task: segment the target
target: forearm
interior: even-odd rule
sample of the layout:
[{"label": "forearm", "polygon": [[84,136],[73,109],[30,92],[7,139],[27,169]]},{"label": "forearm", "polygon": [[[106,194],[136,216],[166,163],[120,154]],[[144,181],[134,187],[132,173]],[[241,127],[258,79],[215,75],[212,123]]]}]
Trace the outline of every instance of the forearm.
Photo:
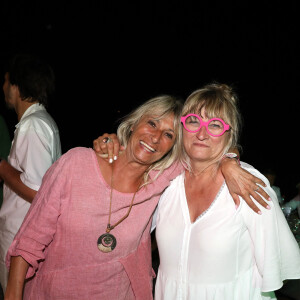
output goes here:
[{"label": "forearm", "polygon": [[7,300],[21,300],[22,298],[24,283],[27,271],[29,267],[29,265],[26,260],[25,260],[20,256],[14,256],[16,257],[11,257],[11,262],[10,266],[8,282],[6,290],[4,299]]},{"label": "forearm", "polygon": [[0,164],[0,178],[4,181],[6,185],[22,198],[27,201],[31,203],[37,192],[37,191],[34,190],[25,185],[20,178],[21,172],[16,169],[9,164],[9,163],[4,160],[2,160]]}]

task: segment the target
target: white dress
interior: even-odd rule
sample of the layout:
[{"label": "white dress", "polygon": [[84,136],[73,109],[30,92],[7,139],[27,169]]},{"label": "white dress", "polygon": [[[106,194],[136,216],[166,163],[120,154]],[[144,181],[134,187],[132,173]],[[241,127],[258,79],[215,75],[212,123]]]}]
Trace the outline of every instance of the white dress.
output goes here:
[{"label": "white dress", "polygon": [[[212,204],[195,222],[191,223],[185,194],[184,173],[174,179],[161,197],[154,221],[156,225],[156,235],[160,258],[160,264],[156,282],[155,295],[155,300],[173,300],[177,299],[194,300],[243,300],[276,299],[273,291],[281,288],[284,279],[300,279],[300,250],[280,208],[277,201],[270,201],[271,210],[266,210],[261,207],[262,215],[256,214],[241,198],[241,204],[237,210],[225,182]],[[265,177],[250,165],[242,163],[243,168],[268,183]],[[268,186],[265,190],[272,198],[276,199],[275,192]]]}]

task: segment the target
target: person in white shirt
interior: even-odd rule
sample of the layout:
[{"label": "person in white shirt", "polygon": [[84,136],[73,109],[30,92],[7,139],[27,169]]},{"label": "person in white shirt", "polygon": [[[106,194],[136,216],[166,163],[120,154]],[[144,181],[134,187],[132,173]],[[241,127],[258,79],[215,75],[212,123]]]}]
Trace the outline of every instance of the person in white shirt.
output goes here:
[{"label": "person in white shirt", "polygon": [[5,81],[3,85],[3,89],[6,103],[8,107],[14,109],[17,115],[19,123],[16,126],[10,152],[7,161],[0,158],[0,180],[4,182],[3,195],[3,203],[0,212],[0,281],[4,292],[6,288],[8,275],[8,271],[5,265],[5,259],[7,251],[25,216],[41,184],[43,176],[47,170],[61,155],[61,146],[58,127],[53,119],[46,110],[45,105],[47,104],[48,96],[54,91],[55,83],[55,77],[52,68],[45,62],[39,58],[34,56],[21,54],[13,57],[8,66],[8,70],[5,74]]},{"label": "person in white shirt", "polygon": [[236,208],[220,169],[220,162],[228,149],[237,147],[240,115],[237,105],[237,97],[232,88],[224,84],[212,83],[192,93],[185,102],[181,120],[183,124],[183,144],[181,158],[185,171],[173,180],[161,197],[153,221],[153,229],[156,223],[156,238],[159,252],[160,264],[155,289],[155,300],[172,300],[176,299],[189,300],[203,299],[210,300],[249,300],[276,299],[274,291],[281,288],[285,279],[300,279],[300,250],[278,203],[276,195],[265,177],[252,166],[242,162],[241,167],[266,182],[266,187],[257,184],[255,191],[265,190],[272,199],[269,203],[270,209],[265,211],[260,215],[251,210],[242,197],[240,203]]}]

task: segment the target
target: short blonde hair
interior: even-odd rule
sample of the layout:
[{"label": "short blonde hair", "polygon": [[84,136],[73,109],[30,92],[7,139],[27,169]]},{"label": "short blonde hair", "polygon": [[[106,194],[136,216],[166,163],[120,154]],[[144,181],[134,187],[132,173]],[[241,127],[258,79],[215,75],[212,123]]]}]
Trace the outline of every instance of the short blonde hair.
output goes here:
[{"label": "short blonde hair", "polygon": [[127,115],[123,119],[117,130],[117,135],[121,144],[126,148],[131,135],[131,131],[133,127],[139,123],[142,117],[147,116],[155,116],[157,120],[164,118],[172,113],[174,116],[174,130],[175,138],[174,145],[167,154],[158,161],[152,164],[146,173],[144,179],[145,183],[149,183],[149,173],[153,170],[158,171],[156,175],[153,179],[154,180],[167,168],[171,166],[171,165],[175,160],[179,159],[180,148],[182,143],[182,133],[180,120],[182,108],[182,101],[178,98],[173,96],[167,95],[163,95],[150,99]]},{"label": "short blonde hair", "polygon": [[[228,140],[224,149],[224,154],[231,148],[239,148],[238,141],[242,119],[238,107],[238,98],[232,87],[227,85],[214,82],[206,85],[204,87],[193,92],[189,95],[184,104],[182,111],[182,115],[185,116],[191,113],[200,114],[202,109],[205,108],[205,113],[207,118],[220,118],[224,120],[226,124],[230,124],[230,129],[228,133]],[[181,161],[186,168],[190,169],[190,160],[185,151],[183,144],[182,144],[180,156]]]}]

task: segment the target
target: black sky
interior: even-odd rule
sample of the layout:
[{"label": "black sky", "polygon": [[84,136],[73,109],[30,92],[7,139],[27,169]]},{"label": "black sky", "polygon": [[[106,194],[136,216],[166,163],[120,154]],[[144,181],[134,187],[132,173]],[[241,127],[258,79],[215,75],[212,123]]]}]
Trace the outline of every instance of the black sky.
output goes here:
[{"label": "black sky", "polygon": [[[8,57],[17,52],[33,52],[48,60],[55,70],[57,81],[57,90],[48,109],[60,127],[63,152],[75,146],[91,147],[93,139],[102,133],[115,131],[117,119],[126,114],[137,105],[154,96],[165,93],[176,95],[185,98],[189,93],[207,83],[215,80],[233,85],[240,98],[240,106],[244,119],[244,124],[241,144],[243,148],[242,159],[261,170],[270,165],[276,169],[278,174],[278,183],[289,198],[295,191],[294,186],[299,179],[299,152],[297,143],[299,139],[299,46],[299,26],[296,2],[282,1],[139,1],[87,1],[76,4],[69,1],[24,1],[14,2],[5,0],[0,3],[0,16],[1,46],[0,55],[1,71]],[[1,94],[1,111],[8,123],[12,135],[16,121],[14,112],[7,111]]]}]

